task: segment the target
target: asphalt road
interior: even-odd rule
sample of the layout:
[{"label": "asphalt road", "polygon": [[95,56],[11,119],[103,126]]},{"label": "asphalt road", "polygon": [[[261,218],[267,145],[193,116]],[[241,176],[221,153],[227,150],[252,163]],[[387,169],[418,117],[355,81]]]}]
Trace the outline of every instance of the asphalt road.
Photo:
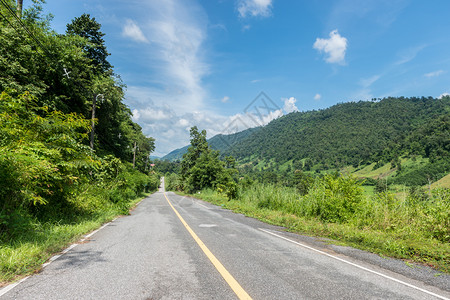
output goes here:
[{"label": "asphalt road", "polygon": [[[450,299],[450,276],[442,275],[424,267],[410,267],[400,261],[382,258],[359,250],[329,245],[316,239],[283,232],[281,228],[271,226],[198,200],[160,191],[143,200],[131,215],[117,219],[45,267],[42,272],[30,277],[4,294],[0,299],[238,299],[237,295],[228,282],[233,279],[252,299]],[[199,245],[207,248],[231,277],[223,277]],[[175,209],[188,225],[183,224],[174,210]],[[200,242],[195,240],[187,228],[191,229]],[[174,207],[170,206],[165,193]]]}]

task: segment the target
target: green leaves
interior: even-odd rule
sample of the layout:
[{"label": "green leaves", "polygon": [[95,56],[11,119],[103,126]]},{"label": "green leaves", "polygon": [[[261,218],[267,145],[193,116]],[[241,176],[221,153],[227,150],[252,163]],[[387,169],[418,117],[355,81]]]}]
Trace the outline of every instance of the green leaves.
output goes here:
[{"label": "green leaves", "polygon": [[112,67],[111,65],[106,59],[109,54],[106,49],[105,42],[102,38],[105,34],[100,31],[101,25],[94,19],[96,18],[91,18],[89,14],[82,14],[81,16],[74,19],[71,23],[67,25],[67,35],[77,35],[87,39],[90,42],[84,46],[84,50],[88,58],[92,59],[92,62],[95,67],[96,73],[104,73],[110,70]]},{"label": "green leaves", "polygon": [[[229,199],[237,197],[237,186],[233,176],[237,171],[234,169],[235,161],[232,156],[226,158],[226,163],[219,159],[219,152],[211,150],[206,140],[206,130],[199,132],[197,127],[195,126],[190,129],[191,139],[191,145],[183,156],[181,164],[181,180],[183,183],[183,189],[192,193],[207,188],[215,188],[219,191],[225,193]],[[176,183],[172,185],[176,188]]]}]

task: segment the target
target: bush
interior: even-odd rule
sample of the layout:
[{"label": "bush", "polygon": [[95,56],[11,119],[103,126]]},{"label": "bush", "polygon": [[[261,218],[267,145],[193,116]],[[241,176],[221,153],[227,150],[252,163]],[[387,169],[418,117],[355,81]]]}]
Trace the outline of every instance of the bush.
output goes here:
[{"label": "bush", "polygon": [[165,189],[169,191],[181,191],[182,189],[182,183],[180,178],[177,174],[173,173],[169,174],[166,174],[165,179]]},{"label": "bush", "polygon": [[331,222],[342,223],[351,219],[358,207],[362,199],[363,192],[356,178],[333,175],[325,175],[324,177],[316,179],[310,191],[302,200],[302,214],[305,216],[316,217],[325,222]]}]

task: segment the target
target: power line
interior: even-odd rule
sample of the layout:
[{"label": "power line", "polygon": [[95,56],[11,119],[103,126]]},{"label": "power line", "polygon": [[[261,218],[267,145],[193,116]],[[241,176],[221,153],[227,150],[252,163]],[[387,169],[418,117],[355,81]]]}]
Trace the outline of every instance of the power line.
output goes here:
[{"label": "power line", "polygon": [[[50,52],[28,28],[11,8],[4,0],[0,0],[1,4],[6,8],[10,15],[11,15],[17,20],[19,24],[26,32],[29,37],[35,42],[38,47],[40,47],[51,60],[55,59]],[[17,27],[4,15],[0,12],[1,17],[20,35],[22,34]],[[96,136],[110,147],[119,152],[122,152],[117,147],[105,139],[98,135]],[[75,83],[87,93],[91,93],[83,86],[78,82]],[[56,65],[60,66],[60,62],[56,61]],[[67,71],[66,72],[67,75]]]},{"label": "power line", "polygon": [[[34,35],[26,26],[22,21],[11,8],[4,0],[0,0],[0,1],[10,14],[18,21],[21,26],[26,32],[29,37],[33,39],[36,44],[49,56],[49,58],[53,59],[51,54],[48,50]],[[2,16],[8,23],[11,26],[19,33],[17,30],[2,13]]]},{"label": "power line", "polygon": [[19,34],[20,34],[19,30],[9,21],[7,17],[5,17],[0,11],[0,14],[7,23]]}]

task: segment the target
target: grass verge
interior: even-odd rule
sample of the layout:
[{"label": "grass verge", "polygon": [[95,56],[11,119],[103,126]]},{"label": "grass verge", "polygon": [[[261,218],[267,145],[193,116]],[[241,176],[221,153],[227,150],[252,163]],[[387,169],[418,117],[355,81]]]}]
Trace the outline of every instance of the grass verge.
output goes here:
[{"label": "grass verge", "polygon": [[427,237],[421,233],[425,230],[406,225],[396,226],[388,220],[394,216],[389,216],[389,212],[382,212],[387,221],[382,227],[371,224],[363,225],[355,223],[341,223],[323,222],[319,218],[299,216],[297,214],[275,209],[260,206],[261,199],[251,199],[251,197],[242,197],[237,200],[228,200],[226,196],[211,190],[203,190],[202,192],[191,196],[204,200],[222,207],[271,224],[285,227],[289,231],[312,236],[329,238],[335,240],[340,244],[350,246],[382,255],[427,265],[446,273],[450,273],[450,244],[436,239]]},{"label": "grass verge", "polygon": [[0,287],[38,271],[43,263],[55,254],[61,251],[72,243],[77,241],[84,235],[98,228],[103,224],[112,220],[118,216],[123,215],[125,205],[128,210],[132,209],[150,193],[143,193],[136,199],[129,201],[125,204],[117,205],[112,204],[98,210],[94,213],[70,218],[61,219],[57,221],[50,221],[44,222],[36,220],[32,223],[32,230],[28,230],[13,240],[5,241],[0,241]]}]

